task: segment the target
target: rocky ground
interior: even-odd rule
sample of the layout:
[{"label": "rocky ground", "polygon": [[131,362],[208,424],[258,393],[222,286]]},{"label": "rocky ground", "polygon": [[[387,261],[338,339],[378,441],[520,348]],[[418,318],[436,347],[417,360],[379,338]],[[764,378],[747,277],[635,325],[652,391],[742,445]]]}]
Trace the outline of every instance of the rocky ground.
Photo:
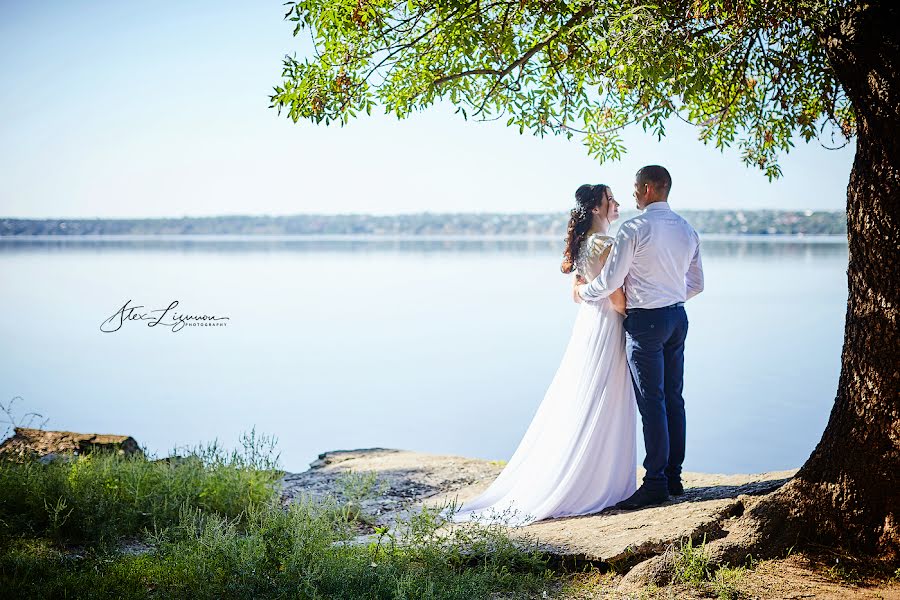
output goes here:
[{"label": "rocky ground", "polygon": [[[739,515],[759,496],[776,490],[793,476],[795,470],[747,475],[684,473],[685,495],[659,506],[636,511],[607,511],[597,514],[545,520],[508,531],[514,539],[536,540],[557,565],[582,568],[593,566],[621,573],[642,560],[657,555],[686,538],[716,537],[729,520]],[[359,543],[373,536],[374,526],[392,526],[398,517],[425,506],[440,507],[455,499],[461,503],[483,491],[504,467],[502,462],[380,448],[324,452],[303,473],[288,473],[279,481],[285,505],[302,497],[346,496],[346,474],[373,474],[379,485],[378,493],[360,502],[359,510],[369,517],[369,523],[360,525]],[[779,561],[764,561],[740,577],[741,594],[749,598],[900,598],[900,586],[895,580],[866,586],[852,580],[844,571],[824,566],[821,557],[811,560],[799,555]],[[626,597],[616,588],[622,576],[610,574],[589,585],[574,586],[565,596],[573,598]],[[666,590],[646,590],[647,597],[704,597],[710,590],[673,588]]]}]

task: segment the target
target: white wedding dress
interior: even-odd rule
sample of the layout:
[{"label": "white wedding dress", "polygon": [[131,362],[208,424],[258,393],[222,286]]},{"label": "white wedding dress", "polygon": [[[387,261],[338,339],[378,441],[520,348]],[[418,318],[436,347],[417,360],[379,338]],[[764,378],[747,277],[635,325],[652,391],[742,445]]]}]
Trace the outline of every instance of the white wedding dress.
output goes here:
[{"label": "white wedding dress", "polygon": [[[482,494],[459,505],[451,521],[499,522],[511,526],[526,525],[536,520],[598,512],[630,496],[636,490],[636,402],[630,373],[626,362],[623,317],[613,309],[608,299],[597,302],[582,302],[579,306],[572,333],[558,369],[518,447],[500,474]],[[583,242],[576,258],[576,269],[588,282],[596,276],[608,256],[613,238],[593,233]],[[450,507],[440,512],[447,520]]]}]

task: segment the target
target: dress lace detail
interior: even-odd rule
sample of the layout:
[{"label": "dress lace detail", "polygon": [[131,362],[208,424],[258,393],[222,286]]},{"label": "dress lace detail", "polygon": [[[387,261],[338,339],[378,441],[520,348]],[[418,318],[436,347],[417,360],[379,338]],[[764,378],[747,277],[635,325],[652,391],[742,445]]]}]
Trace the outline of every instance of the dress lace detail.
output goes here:
[{"label": "dress lace detail", "polygon": [[596,277],[605,262],[612,245],[614,238],[609,236],[598,233],[594,233],[587,237],[582,243],[579,249],[575,262],[575,266],[578,273],[589,282]]}]

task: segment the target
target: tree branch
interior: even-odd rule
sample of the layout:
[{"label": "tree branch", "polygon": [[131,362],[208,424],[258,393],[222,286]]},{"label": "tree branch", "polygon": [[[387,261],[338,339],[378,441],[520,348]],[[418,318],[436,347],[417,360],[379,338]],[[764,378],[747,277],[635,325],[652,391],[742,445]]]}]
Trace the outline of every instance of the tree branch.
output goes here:
[{"label": "tree branch", "polygon": [[570,29],[584,17],[592,12],[594,8],[592,3],[583,7],[570,18],[563,26],[527,51],[518,59],[509,65],[499,73],[497,79],[491,87],[479,108],[473,115],[474,116],[482,112],[488,101],[502,80],[517,67],[524,65],[538,52],[544,48],[554,40],[562,33]]}]

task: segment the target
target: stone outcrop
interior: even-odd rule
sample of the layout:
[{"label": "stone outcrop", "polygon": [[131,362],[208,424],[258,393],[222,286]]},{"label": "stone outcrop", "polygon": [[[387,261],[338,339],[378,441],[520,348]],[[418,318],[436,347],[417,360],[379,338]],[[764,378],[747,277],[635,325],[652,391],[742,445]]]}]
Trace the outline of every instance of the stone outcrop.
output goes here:
[{"label": "stone outcrop", "polygon": [[[670,545],[689,537],[699,541],[706,534],[709,540],[720,536],[728,519],[739,516],[754,497],[774,491],[789,480],[796,470],[748,475],[728,475],[684,473],[685,495],[659,506],[635,511],[608,510],[595,514],[538,521],[530,525],[508,530],[511,536],[538,540],[540,547],[558,560],[569,562],[589,562],[630,565],[663,552]],[[358,474],[374,473],[382,485],[379,493],[361,503],[361,512],[371,516],[374,525],[391,526],[398,517],[423,506],[439,507],[453,500],[463,502],[486,489],[502,469],[504,463],[456,456],[430,454],[383,448],[323,452],[303,473],[286,473],[280,482],[283,503],[288,503],[302,496],[315,497],[333,495],[341,499],[341,475],[351,471]],[[366,541],[363,531],[358,541]]]},{"label": "stone outcrop", "polygon": [[16,427],[13,435],[0,443],[0,454],[16,459],[35,458],[46,462],[65,455],[78,455],[100,450],[116,452],[120,454],[130,455],[135,454],[144,455],[138,443],[131,436],[92,433],[86,434],[67,431],[51,431],[39,429]]}]

